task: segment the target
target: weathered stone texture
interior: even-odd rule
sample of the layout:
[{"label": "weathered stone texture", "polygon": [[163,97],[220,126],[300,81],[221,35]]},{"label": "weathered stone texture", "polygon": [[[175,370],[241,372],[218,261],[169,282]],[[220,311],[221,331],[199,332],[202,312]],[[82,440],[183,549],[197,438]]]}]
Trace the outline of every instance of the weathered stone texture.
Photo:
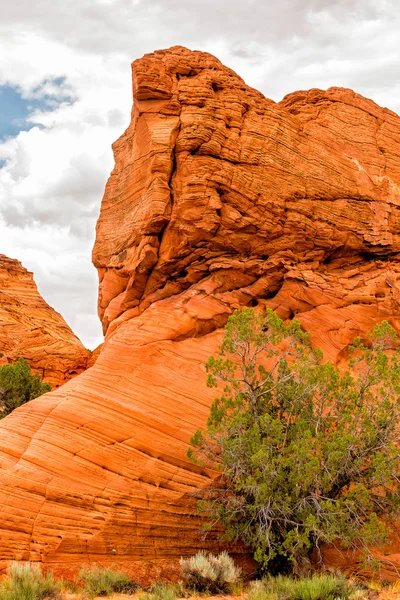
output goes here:
[{"label": "weathered stone texture", "polygon": [[14,362],[17,358],[22,357],[26,359],[35,372],[39,373],[42,378],[54,387],[58,387],[63,383],[86,369],[89,353],[72,331],[61,316],[45,302],[39,293],[31,273],[24,268],[19,261],[0,255],[0,365]]},{"label": "weathered stone texture", "polygon": [[[39,560],[65,571],[86,560],[125,564],[137,575],[173,574],[179,558],[200,548],[219,549],[214,535],[200,542],[192,492],[214,476],[192,465],[185,456],[190,433],[204,425],[214,392],[206,388],[204,362],[217,348],[225,321],[234,309],[246,305],[271,306],[285,319],[296,316],[331,361],[344,360],[349,343],[385,317],[400,331],[400,117],[349,90],[338,88],[293,93],[277,104],[263,97],[210,55],[178,47],[148,55],[133,64],[134,107],[130,126],[114,145],[115,167],[106,186],[92,259],[99,272],[99,311],[107,338],[95,366],[59,390],[18,410],[0,424],[2,498],[0,504],[1,558]],[[395,565],[397,561],[395,544],[390,550]]]}]

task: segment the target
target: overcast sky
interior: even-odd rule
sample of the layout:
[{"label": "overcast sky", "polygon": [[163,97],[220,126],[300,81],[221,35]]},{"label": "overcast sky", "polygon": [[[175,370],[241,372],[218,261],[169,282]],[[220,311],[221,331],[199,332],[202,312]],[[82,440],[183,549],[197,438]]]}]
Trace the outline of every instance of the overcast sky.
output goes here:
[{"label": "overcast sky", "polygon": [[87,347],[93,348],[102,340],[96,311],[97,275],[90,258],[95,226],[105,183],[113,165],[111,144],[128,125],[131,106],[130,62],[146,53],[178,44],[211,52],[267,96],[275,100],[294,90],[315,87],[346,86],[373,99],[378,103],[400,113],[400,12],[397,0],[16,0],[0,0],[0,253],[19,259],[33,272],[41,293],[48,303],[58,310]]}]

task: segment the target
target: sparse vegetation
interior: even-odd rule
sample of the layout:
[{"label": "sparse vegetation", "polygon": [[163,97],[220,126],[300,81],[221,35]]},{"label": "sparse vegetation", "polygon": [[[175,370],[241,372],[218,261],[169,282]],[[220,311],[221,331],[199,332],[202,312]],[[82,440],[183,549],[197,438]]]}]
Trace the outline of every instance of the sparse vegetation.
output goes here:
[{"label": "sparse vegetation", "polygon": [[198,464],[219,469],[221,474],[209,488],[200,491],[199,510],[209,518],[209,527],[217,523],[223,528],[225,540],[237,540],[252,547],[260,568],[271,573],[305,573],[309,567],[309,555],[313,550],[321,560],[320,544],[341,542],[343,546],[361,550],[367,554],[370,545],[383,543],[389,531],[388,524],[400,515],[400,467],[398,442],[400,434],[400,353],[394,351],[398,344],[396,333],[386,321],[378,325],[364,343],[357,338],[349,351],[350,369],[344,372],[329,363],[322,363],[322,352],[312,348],[298,321],[294,320],[287,326],[271,309],[264,314],[250,309],[234,312],[228,321],[218,356],[210,358],[207,364],[208,385],[216,388],[222,381],[224,393],[213,402],[206,430],[195,432],[188,454]]},{"label": "sparse vegetation", "polygon": [[150,591],[145,591],[141,592],[138,596],[139,600],[176,600],[177,598],[185,596],[185,589],[178,583],[157,583],[150,587]]},{"label": "sparse vegetation", "polygon": [[2,584],[0,588],[0,600],[35,600],[54,599],[59,598],[62,583],[55,581],[52,574],[43,575],[39,566],[36,565],[12,563],[7,572],[8,577]]},{"label": "sparse vegetation", "polygon": [[240,576],[240,569],[236,567],[232,558],[225,551],[217,556],[203,552],[198,552],[197,554],[187,559],[182,558],[180,561],[181,568],[185,583],[192,589],[201,592],[219,593],[228,591],[229,586],[237,582]]},{"label": "sparse vegetation", "polygon": [[186,581],[170,582],[156,582],[146,589],[142,589],[125,574],[98,566],[82,568],[76,581],[55,580],[52,574],[42,574],[40,566],[27,563],[12,563],[8,569],[7,579],[0,583],[0,600],[71,600],[84,600],[93,599],[98,596],[109,596],[116,599],[136,594],[137,600],[177,600],[181,598],[196,598],[213,594],[226,594],[239,596],[244,600],[378,600],[379,594],[389,593],[391,600],[396,600],[399,590],[399,582],[393,583],[375,580],[361,583],[347,578],[343,574],[315,573],[303,578],[280,575],[274,577],[270,576],[248,583],[240,576],[240,571],[226,552],[216,556],[200,552],[188,559],[181,559],[182,574]]},{"label": "sparse vegetation", "polygon": [[130,577],[123,573],[108,568],[104,568],[96,565],[90,568],[82,568],[79,573],[79,578],[83,584],[83,588],[90,598],[93,598],[97,596],[107,596],[113,593],[132,593],[138,590],[138,585],[131,581]]},{"label": "sparse vegetation", "polygon": [[39,375],[31,373],[31,369],[26,360],[20,358],[12,365],[3,365],[0,369],[0,418],[9,414],[15,409],[33,399],[45,393],[51,391],[51,387],[47,382],[42,382]]},{"label": "sparse vegetation", "polygon": [[253,582],[249,589],[248,600],[333,600],[353,598],[353,594],[358,594],[359,590],[354,586],[350,585],[343,575],[317,574],[308,578],[296,579],[286,576],[269,577],[262,580]]}]

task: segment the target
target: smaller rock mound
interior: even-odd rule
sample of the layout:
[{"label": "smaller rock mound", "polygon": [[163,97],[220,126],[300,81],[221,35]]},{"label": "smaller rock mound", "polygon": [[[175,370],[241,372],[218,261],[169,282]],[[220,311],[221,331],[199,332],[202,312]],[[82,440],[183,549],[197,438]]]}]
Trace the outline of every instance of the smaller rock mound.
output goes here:
[{"label": "smaller rock mound", "polygon": [[19,357],[25,358],[34,370],[40,374],[42,378],[54,387],[58,387],[76,375],[83,372],[87,367],[89,352],[75,335],[59,313],[58,313],[46,303],[39,293],[32,274],[17,260],[0,255],[0,365],[14,362]]}]

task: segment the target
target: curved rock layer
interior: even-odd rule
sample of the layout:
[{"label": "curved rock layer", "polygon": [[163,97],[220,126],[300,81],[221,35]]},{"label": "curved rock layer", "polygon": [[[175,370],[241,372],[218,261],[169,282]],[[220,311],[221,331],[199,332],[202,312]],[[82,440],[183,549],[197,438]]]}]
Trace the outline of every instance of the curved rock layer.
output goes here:
[{"label": "curved rock layer", "polygon": [[86,368],[90,353],[73,333],[60,314],[50,307],[43,299],[39,293],[33,278],[33,274],[26,270],[19,261],[0,255],[0,365],[14,362],[19,357],[25,358],[35,372],[39,373],[42,378],[54,387],[58,387],[66,381],[83,372]]},{"label": "curved rock layer", "polygon": [[[132,64],[134,104],[131,125],[114,146],[116,165],[106,186],[92,259],[100,274],[99,309],[107,339],[94,367],[61,388],[17,410],[0,424],[0,555],[4,565],[10,559],[40,561],[67,574],[83,562],[121,563],[137,577],[167,576],[175,572],[179,557],[202,549],[219,550],[215,533],[201,541],[193,491],[209,483],[213,473],[205,472],[188,461],[186,451],[191,433],[205,424],[213,392],[205,387],[204,362],[217,348],[225,321],[234,309],[246,305],[270,306],[286,319],[296,316],[331,361],[345,360],[349,342],[385,318],[400,330],[400,117],[349,90],[335,88],[290,94],[278,105],[262,96],[210,55],[178,47],[148,55]],[[385,549],[389,576],[398,564],[399,540]],[[363,570],[354,557],[353,568]]]}]

